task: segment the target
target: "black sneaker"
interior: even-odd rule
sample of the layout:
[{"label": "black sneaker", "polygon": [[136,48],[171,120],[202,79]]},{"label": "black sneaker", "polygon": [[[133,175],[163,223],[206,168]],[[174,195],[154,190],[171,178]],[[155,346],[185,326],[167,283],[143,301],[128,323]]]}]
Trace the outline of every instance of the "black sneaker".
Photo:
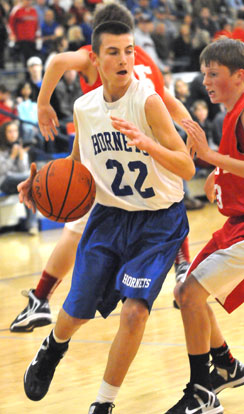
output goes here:
[{"label": "black sneaker", "polygon": [[24,386],[25,392],[28,398],[34,401],[38,401],[42,399],[47,393],[52,379],[56,368],[59,362],[63,357],[68,348],[68,343],[64,343],[62,352],[57,351],[56,349],[50,348],[49,343],[49,335],[43,342],[40,348],[35,357],[28,367],[25,373],[24,378]]},{"label": "black sneaker", "polygon": [[103,403],[95,402],[90,406],[88,414],[112,414],[112,411],[115,406],[113,403]]},{"label": "black sneaker", "polygon": [[180,401],[174,406],[170,409],[164,414],[223,414],[223,408],[220,403],[214,392],[213,392],[198,384],[188,384],[184,391],[184,395]]},{"label": "black sneaker", "polygon": [[236,360],[235,361],[234,368],[233,366],[229,367],[223,367],[215,365],[213,370],[210,374],[210,375],[212,386],[216,394],[217,394],[221,391],[226,388],[233,388],[238,387],[244,385],[244,366],[240,361]]},{"label": "black sneaker", "polygon": [[29,298],[29,302],[27,306],[15,319],[10,326],[10,331],[15,332],[33,332],[34,328],[43,326],[48,325],[52,323],[52,319],[49,304],[47,299],[41,300],[36,297],[33,289],[28,291],[22,291],[23,295]]}]

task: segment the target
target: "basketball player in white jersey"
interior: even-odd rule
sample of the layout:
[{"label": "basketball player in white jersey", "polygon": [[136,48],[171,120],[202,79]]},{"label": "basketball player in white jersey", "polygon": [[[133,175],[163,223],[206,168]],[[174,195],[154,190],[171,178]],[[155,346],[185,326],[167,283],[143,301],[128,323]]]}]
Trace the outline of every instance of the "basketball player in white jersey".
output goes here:
[{"label": "basketball player in white jersey", "polygon": [[[188,232],[188,223],[184,204],[182,179],[190,180],[195,172],[194,164],[161,99],[154,91],[133,77],[134,51],[134,37],[130,27],[120,21],[109,20],[97,25],[93,32],[91,60],[99,72],[103,85],[78,99],[74,107],[74,120],[76,132],[71,158],[82,162],[92,173],[96,183],[97,191],[96,204],[92,211],[78,247],[71,287],[55,326],[26,370],[24,381],[26,395],[33,400],[40,400],[46,395],[57,365],[67,350],[70,339],[80,327],[94,317],[97,310],[106,318],[121,299],[123,303],[119,328],[111,347],[103,380],[96,399],[89,409],[90,414],[112,414],[115,398],[139,347],[152,306],[174,261],[177,252]],[[31,207],[32,203],[27,186],[19,186],[21,199]]]}]

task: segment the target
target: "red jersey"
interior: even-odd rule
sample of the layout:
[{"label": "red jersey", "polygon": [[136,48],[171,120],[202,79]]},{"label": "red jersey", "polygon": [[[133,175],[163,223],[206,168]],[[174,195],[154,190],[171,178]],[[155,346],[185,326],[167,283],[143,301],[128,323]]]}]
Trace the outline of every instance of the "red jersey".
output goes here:
[{"label": "red jersey", "polygon": [[[135,58],[134,73],[136,78],[146,82],[155,89],[156,92],[160,95],[163,100],[164,96],[164,81],[163,76],[154,61],[149,57],[147,53],[142,50],[139,46],[135,46],[135,52],[136,50]],[[90,91],[93,90],[102,85],[100,77],[98,72],[96,81],[93,85],[89,85],[81,75],[80,78],[81,91],[85,94]],[[91,45],[87,45],[82,47],[90,52],[92,49]]]},{"label": "red jersey", "polygon": [[[222,169],[217,166],[215,174],[215,181],[216,197],[219,210],[223,215],[235,217],[236,216],[244,216],[244,178],[240,177]],[[227,155],[238,160],[244,161],[244,153],[240,151],[241,147],[243,150],[243,141],[241,144],[240,140],[243,136],[243,126],[240,131],[240,116],[244,109],[244,93],[237,102],[232,110],[226,114],[223,125],[223,129],[219,152],[222,154]],[[237,137],[237,131],[239,132]]]},{"label": "red jersey", "polygon": [[17,41],[27,40],[28,41],[34,41],[36,37],[36,33],[39,27],[37,10],[33,7],[17,7],[12,10],[9,19],[9,26],[11,30],[15,36]]}]

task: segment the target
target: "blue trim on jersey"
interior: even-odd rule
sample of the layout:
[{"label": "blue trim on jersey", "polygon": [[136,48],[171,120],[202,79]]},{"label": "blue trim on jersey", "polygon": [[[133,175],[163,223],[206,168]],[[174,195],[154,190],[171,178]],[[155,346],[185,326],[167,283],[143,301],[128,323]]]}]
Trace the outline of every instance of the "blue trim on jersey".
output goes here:
[{"label": "blue trim on jersey", "polygon": [[103,317],[107,317],[115,308],[119,300],[127,297],[145,300],[150,310],[174,261],[178,251],[189,230],[185,208],[183,202],[173,204],[170,208],[154,211],[129,211],[112,207],[107,207],[97,204],[91,213],[81,240],[78,246],[71,288],[63,306],[64,310],[71,316],[82,319],[92,319],[98,309]]}]

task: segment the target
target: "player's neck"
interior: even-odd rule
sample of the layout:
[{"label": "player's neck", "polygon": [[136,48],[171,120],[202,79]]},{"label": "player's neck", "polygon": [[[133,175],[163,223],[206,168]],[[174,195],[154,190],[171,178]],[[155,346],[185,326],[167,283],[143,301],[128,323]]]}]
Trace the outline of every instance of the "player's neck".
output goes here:
[{"label": "player's neck", "polygon": [[116,85],[104,80],[103,84],[104,92],[104,98],[106,102],[114,102],[118,100],[125,95],[126,92],[131,84],[133,78],[131,77],[126,84],[122,85]]}]

